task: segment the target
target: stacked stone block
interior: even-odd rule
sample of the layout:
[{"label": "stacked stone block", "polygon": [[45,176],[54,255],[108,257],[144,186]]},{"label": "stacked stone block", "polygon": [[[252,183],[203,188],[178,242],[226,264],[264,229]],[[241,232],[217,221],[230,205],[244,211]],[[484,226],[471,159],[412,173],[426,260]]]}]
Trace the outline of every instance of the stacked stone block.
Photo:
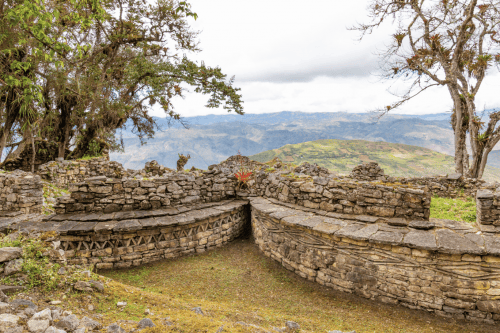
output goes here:
[{"label": "stacked stone block", "polygon": [[65,252],[60,258],[71,264],[95,264],[98,269],[127,268],[163,259],[174,258],[191,254],[201,253],[213,248],[222,246],[242,234],[248,224],[248,213],[247,209],[248,201],[225,201],[186,208],[150,211],[123,212],[108,214],[91,214],[57,215],[35,223],[28,221],[11,222],[9,229],[19,229],[33,232],[42,231],[55,231],[60,234],[55,240],[60,242],[60,248]]},{"label": "stacked stone block", "polygon": [[235,175],[226,175],[216,171],[200,172],[195,171],[191,173],[173,173],[165,177],[145,178],[137,179],[131,178],[113,179],[102,176],[89,178],[83,182],[70,185],[71,197],[62,197],[58,199],[58,204],[54,206],[57,213],[100,212],[109,213],[118,211],[143,210],[149,210],[189,204],[220,201],[234,195]]},{"label": "stacked stone block", "polygon": [[363,163],[353,168],[350,174],[351,178],[360,180],[369,181],[375,181],[379,180],[385,176],[384,172],[380,166],[375,162],[371,162],[367,163]]},{"label": "stacked stone block", "polygon": [[83,160],[66,160],[49,162],[40,166],[37,172],[43,179],[61,187],[67,188],[70,184],[82,182],[87,178],[98,176],[104,176],[110,178],[121,178],[127,175],[127,172],[120,163],[113,161],[109,161],[107,157],[100,157]]},{"label": "stacked stone block", "polygon": [[393,182],[399,182],[403,184],[423,186],[427,186],[432,194],[434,196],[452,198],[463,196],[475,196],[477,191],[481,189],[491,187],[491,186],[495,187],[495,184],[490,184],[481,179],[467,178],[464,177],[460,174],[452,174],[445,176],[425,177],[403,178],[394,178]]},{"label": "stacked stone block", "polygon": [[35,213],[41,213],[43,205],[43,187],[40,176],[18,170],[14,172],[10,172],[0,173],[0,214],[15,213],[15,212],[24,214]]},{"label": "stacked stone block", "polygon": [[500,272],[500,238],[478,234],[475,228],[444,220],[435,228],[427,230],[391,226],[384,223],[361,223],[357,221],[348,221],[291,209],[258,198],[252,200],[252,227],[255,241],[265,254],[280,263],[286,268],[307,279],[335,289],[378,301],[432,312],[445,317],[498,324],[500,320],[500,282],[497,277]]},{"label": "stacked stone block", "polygon": [[399,185],[386,185],[355,181],[348,179],[339,179],[331,177],[314,177],[310,180],[297,180],[279,176],[275,174],[267,174],[264,178],[258,177],[254,187],[249,192],[254,195],[277,199],[281,201],[300,205],[309,208],[354,215],[370,215],[391,218],[403,218],[409,220],[418,219],[427,221],[429,217],[431,196],[426,187]]},{"label": "stacked stone block", "polygon": [[476,198],[477,210],[476,215],[478,227],[484,232],[500,233],[500,191],[481,190],[477,192]]}]

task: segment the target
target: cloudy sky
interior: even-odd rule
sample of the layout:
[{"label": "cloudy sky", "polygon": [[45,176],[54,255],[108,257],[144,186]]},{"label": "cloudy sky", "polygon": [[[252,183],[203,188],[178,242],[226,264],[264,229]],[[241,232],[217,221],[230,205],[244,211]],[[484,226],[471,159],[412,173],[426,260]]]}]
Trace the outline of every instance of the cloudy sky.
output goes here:
[{"label": "cloudy sky", "polygon": [[[191,20],[193,28],[201,31],[199,39],[202,52],[193,58],[203,59],[208,66],[220,66],[225,74],[236,77],[235,85],[241,88],[246,113],[263,113],[284,111],[325,112],[364,112],[390,104],[395,98],[386,90],[398,88],[396,82],[381,82],[375,74],[378,68],[377,49],[383,48],[393,33],[393,29],[389,23],[362,41],[357,41],[358,33],[347,29],[359,22],[367,22],[367,0],[334,1],[330,0],[301,1],[293,0],[258,0],[246,1],[224,0],[191,0],[192,10],[199,15],[198,20]],[[397,113],[416,114],[445,112],[451,109],[451,102],[446,88],[436,88],[402,107]],[[478,109],[500,107],[500,76],[495,70],[485,81],[476,99]],[[227,113],[226,110],[205,109],[206,96],[187,94],[185,99],[175,101],[176,110],[185,116]],[[161,111],[157,110],[153,114],[161,116]]]}]

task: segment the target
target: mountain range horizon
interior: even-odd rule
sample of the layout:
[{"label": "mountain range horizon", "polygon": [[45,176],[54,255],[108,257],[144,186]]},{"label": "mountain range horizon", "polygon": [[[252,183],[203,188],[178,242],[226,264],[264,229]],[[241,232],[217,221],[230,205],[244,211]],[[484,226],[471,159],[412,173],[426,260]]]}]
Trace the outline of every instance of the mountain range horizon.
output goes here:
[{"label": "mountain range horizon", "polygon": [[[160,129],[145,145],[141,145],[140,141],[130,129],[123,130],[121,134],[126,150],[122,153],[112,152],[110,158],[121,163],[127,168],[139,169],[144,167],[145,162],[153,160],[169,168],[175,168],[179,153],[190,154],[191,158],[184,167],[206,169],[209,165],[218,163],[239,152],[247,157],[266,151],[279,148],[285,145],[325,139],[350,140],[361,140],[405,144],[431,149],[437,152],[453,156],[453,132],[449,121],[451,114],[446,112],[430,114],[388,114],[380,118],[373,113],[280,111],[280,112],[238,115],[237,114],[196,116],[183,118],[189,128],[184,128],[179,122],[168,127],[168,119],[155,117]],[[491,153],[488,162],[489,166],[500,167],[500,151],[496,150]],[[493,110],[485,110],[484,117]]]}]

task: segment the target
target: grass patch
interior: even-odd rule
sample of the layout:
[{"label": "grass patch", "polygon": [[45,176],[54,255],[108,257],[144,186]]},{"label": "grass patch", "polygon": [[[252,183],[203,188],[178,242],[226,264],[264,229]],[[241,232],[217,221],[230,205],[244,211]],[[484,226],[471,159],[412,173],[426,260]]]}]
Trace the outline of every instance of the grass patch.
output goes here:
[{"label": "grass patch", "polygon": [[433,197],[431,201],[430,216],[431,218],[446,219],[469,222],[470,223],[474,223],[476,220],[476,200],[472,197],[458,198],[454,199],[437,197]]},{"label": "grass patch", "polygon": [[[391,306],[333,290],[303,279],[262,254],[250,240],[237,240],[230,245],[200,255],[159,262],[148,266],[125,270],[104,272],[104,275],[129,286],[122,287],[116,282],[110,283],[109,297],[99,299],[99,309],[111,320],[132,318],[141,319],[145,308],[151,309],[158,318],[168,316],[182,332],[215,332],[220,325],[225,325],[224,331],[233,332],[242,331],[233,323],[240,321],[269,329],[282,326],[287,319],[300,323],[303,332],[327,332],[332,330],[387,333],[402,332],[408,333],[445,332],[463,333],[476,332],[494,332],[495,328],[474,323],[458,322],[452,319],[435,316],[422,311],[413,311],[400,306]],[[131,306],[120,312],[116,310],[115,301],[127,301]],[[207,316],[194,315],[190,308],[200,306]]]}]

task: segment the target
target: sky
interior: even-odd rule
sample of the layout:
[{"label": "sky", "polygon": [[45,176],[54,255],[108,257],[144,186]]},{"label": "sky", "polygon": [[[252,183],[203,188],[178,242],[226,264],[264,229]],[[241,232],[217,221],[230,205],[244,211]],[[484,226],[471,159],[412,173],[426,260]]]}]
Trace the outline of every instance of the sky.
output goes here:
[{"label": "sky", "polygon": [[[391,40],[394,29],[391,22],[387,22],[379,30],[359,41],[359,32],[347,28],[362,22],[368,22],[367,7],[369,0],[334,1],[330,0],[301,1],[293,0],[254,0],[250,1],[230,0],[191,0],[192,10],[198,14],[198,20],[190,19],[191,26],[200,32],[199,39],[202,52],[188,57],[204,61],[209,66],[219,66],[228,77],[235,76],[235,86],[241,88],[244,109],[245,113],[264,113],[286,111],[321,112],[367,112],[394,102],[395,98],[388,90],[396,92],[402,87],[398,81],[383,81],[376,75],[380,61],[376,54]],[[447,88],[438,87],[421,95],[397,110],[399,114],[423,114],[447,112],[451,110],[452,105]],[[226,114],[226,110],[204,108],[208,96],[187,92],[184,99],[177,98],[174,102],[175,110],[185,117],[212,114]],[[477,109],[500,107],[500,75],[495,69],[485,80],[476,99]],[[161,117],[163,111],[156,109],[151,114]]]}]

